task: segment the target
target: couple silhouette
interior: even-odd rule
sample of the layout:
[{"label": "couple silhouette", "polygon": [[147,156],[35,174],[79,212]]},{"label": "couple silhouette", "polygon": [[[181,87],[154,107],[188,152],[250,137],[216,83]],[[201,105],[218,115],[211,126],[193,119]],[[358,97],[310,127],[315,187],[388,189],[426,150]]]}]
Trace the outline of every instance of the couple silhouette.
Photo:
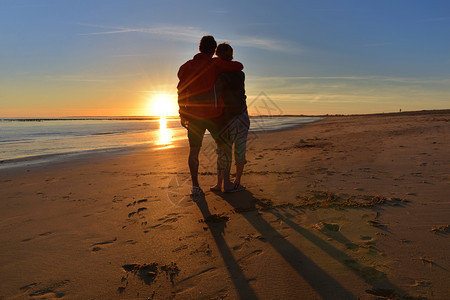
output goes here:
[{"label": "couple silhouette", "polygon": [[[215,192],[221,192],[223,186],[223,192],[229,193],[242,191],[246,189],[241,183],[241,178],[246,162],[246,148],[248,132],[250,125],[246,102],[245,87],[245,76],[242,63],[233,61],[234,49],[227,43],[222,43],[218,45],[213,36],[202,36],[199,46],[199,53],[180,67],[178,73],[179,82],[177,87],[178,91],[178,100],[181,125],[186,128],[190,147],[188,163],[192,182],[192,189],[191,196],[195,197],[205,195],[198,182],[199,157],[204,135],[207,129],[217,144],[217,184],[209,188]],[[236,176],[233,182],[229,179],[232,163],[233,145],[236,168]]]}]

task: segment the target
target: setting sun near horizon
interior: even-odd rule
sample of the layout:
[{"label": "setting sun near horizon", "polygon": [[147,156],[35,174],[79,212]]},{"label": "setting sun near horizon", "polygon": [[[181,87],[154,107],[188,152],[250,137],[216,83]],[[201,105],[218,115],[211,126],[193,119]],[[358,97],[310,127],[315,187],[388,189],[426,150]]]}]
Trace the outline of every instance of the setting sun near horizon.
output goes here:
[{"label": "setting sun near horizon", "polygon": [[177,95],[168,94],[164,93],[152,93],[148,99],[147,108],[145,114],[152,116],[164,117],[169,116],[177,116],[178,114]]}]

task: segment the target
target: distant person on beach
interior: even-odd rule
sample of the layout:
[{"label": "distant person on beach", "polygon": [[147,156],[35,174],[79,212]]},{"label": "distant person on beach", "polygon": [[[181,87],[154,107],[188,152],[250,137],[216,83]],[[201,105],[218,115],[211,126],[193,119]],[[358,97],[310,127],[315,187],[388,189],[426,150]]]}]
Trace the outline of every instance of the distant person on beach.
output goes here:
[{"label": "distant person on beach", "polygon": [[222,115],[223,105],[216,96],[214,84],[218,75],[223,72],[233,72],[240,71],[244,68],[240,62],[228,61],[217,58],[213,58],[217,45],[213,36],[203,36],[199,45],[199,53],[180,67],[178,73],[179,82],[177,86],[178,92],[178,100],[181,123],[187,130],[190,149],[188,162],[193,186],[191,196],[200,196],[205,195],[198,182],[199,156],[205,131],[208,130],[218,144],[218,123],[217,119]]},{"label": "distant person on beach", "polygon": [[[245,190],[244,186],[240,184],[244,166],[247,163],[246,158],[246,146],[248,133],[250,125],[246,102],[245,87],[244,83],[245,79],[245,74],[240,70],[235,72],[224,72],[219,75],[215,84],[217,95],[224,104],[224,109],[220,121],[219,127],[221,128],[219,136],[222,142],[218,146],[217,151],[218,155],[217,162],[217,184],[209,189],[213,191],[221,191],[223,182],[224,192],[236,192]],[[233,49],[228,43],[220,43],[216,50],[216,56],[223,61],[232,61],[233,57]],[[230,171],[232,163],[232,152],[234,144],[234,151],[236,170],[236,175],[234,183],[230,181]]]}]

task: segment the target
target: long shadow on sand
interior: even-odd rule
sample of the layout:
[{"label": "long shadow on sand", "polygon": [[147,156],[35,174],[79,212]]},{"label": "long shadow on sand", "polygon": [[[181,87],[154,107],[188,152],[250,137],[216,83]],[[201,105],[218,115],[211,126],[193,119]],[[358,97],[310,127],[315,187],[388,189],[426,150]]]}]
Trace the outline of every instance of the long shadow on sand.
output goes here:
[{"label": "long shadow on sand", "polygon": [[[351,299],[355,297],[334,279],[308,258],[274,229],[261,215],[247,212],[258,210],[257,204],[261,204],[261,208],[267,205],[254,197],[252,193],[248,191],[244,191],[236,194],[220,194],[221,197],[234,207],[236,212],[242,212],[242,216],[246,218],[249,223],[268,241],[275,250],[279,252],[294,269],[325,299]],[[372,290],[366,292],[379,296],[385,296],[386,293],[390,296],[396,296],[405,295],[405,292],[390,282],[387,278],[384,273],[378,271],[374,268],[363,266],[351,257],[323,240],[291,220],[280,212],[277,208],[265,210],[274,215],[330,256],[340,262],[352,272],[363,279],[367,283],[372,286]],[[341,237],[340,241],[345,241],[351,245],[351,242]],[[324,286],[329,287],[324,290]]]},{"label": "long shadow on sand", "polygon": [[[213,223],[209,222],[205,222],[208,226],[219,250],[230,275],[230,277],[238,293],[240,299],[257,299],[256,294],[248,283],[248,281],[239,266],[234,257],[223,236],[224,228],[226,224],[223,222]],[[208,205],[204,197],[198,197],[195,201],[201,212],[205,220],[211,216]]]},{"label": "long shadow on sand", "polygon": [[245,213],[251,211],[257,211],[256,204],[260,201],[255,198],[251,192],[247,191],[243,191],[235,194],[220,194],[221,197],[234,207],[237,212],[245,212],[241,214],[265,239],[296,271],[323,299],[354,299],[355,297],[344,287],[332,277],[323,270],[286,239],[264,219],[261,215],[253,213]]},{"label": "long shadow on sand", "polygon": [[[343,252],[326,242],[309,231],[291,220],[280,213],[275,209],[270,212],[284,222],[307,239],[329,255],[331,257],[335,259],[361,278],[367,283],[372,286],[372,290],[367,293],[377,293],[380,289],[384,291],[384,293],[389,293],[396,296],[405,295],[404,291],[390,282],[384,273],[379,271],[373,267],[364,266],[359,263],[350,256],[347,255]],[[335,239],[350,246],[356,246],[341,234],[337,234],[332,236]]]}]

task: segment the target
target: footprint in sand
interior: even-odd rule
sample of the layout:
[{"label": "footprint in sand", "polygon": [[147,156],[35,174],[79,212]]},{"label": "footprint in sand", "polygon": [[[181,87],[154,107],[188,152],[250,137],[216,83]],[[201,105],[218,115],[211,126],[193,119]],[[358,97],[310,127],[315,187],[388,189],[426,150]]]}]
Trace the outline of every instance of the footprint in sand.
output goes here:
[{"label": "footprint in sand", "polygon": [[176,263],[171,262],[170,264],[159,266],[160,265],[154,262],[149,264],[127,264],[122,266],[122,268],[127,274],[121,278],[122,285],[125,282],[125,286],[118,287],[118,292],[122,294],[128,285],[129,275],[134,275],[134,277],[144,282],[145,284],[150,285],[155,282],[156,278],[161,274],[165,274],[165,277],[171,282],[172,286],[175,284],[174,281],[175,277],[180,273],[180,269],[178,267]]},{"label": "footprint in sand", "polygon": [[32,299],[53,299],[62,298],[66,295],[63,293],[56,293],[52,290],[45,290],[41,291],[38,291],[34,293],[29,294],[31,300]]},{"label": "footprint in sand", "polygon": [[146,228],[146,230],[144,230],[144,233],[148,233],[150,231],[147,229],[155,229],[166,230],[170,230],[174,229],[174,226],[170,225],[158,224],[154,225],[153,225]]},{"label": "footprint in sand", "polygon": [[32,283],[23,287],[20,288],[20,290],[25,291],[32,290],[28,292],[29,299],[50,299],[63,298],[65,295],[65,293],[57,290],[61,288],[67,284],[70,283],[70,280],[65,280],[53,283],[52,283],[43,288],[35,289],[40,285],[37,283]]},{"label": "footprint in sand", "polygon": [[[170,213],[164,217],[157,220],[157,221],[161,222],[150,226],[149,226],[145,228],[144,233],[147,233],[151,230],[149,229],[154,229],[169,230],[174,229],[174,226],[173,226],[169,224],[174,223],[178,221],[180,217],[180,215],[176,213]],[[148,222],[145,222],[145,226],[147,223]]]},{"label": "footprint in sand", "polygon": [[[143,217],[145,220],[145,216],[141,215],[141,213],[147,210],[147,207],[140,207],[135,211],[133,211],[128,214],[128,217],[129,219],[133,217],[140,216],[141,220]],[[141,205],[144,203],[148,202],[148,199],[146,198],[150,198],[153,196],[149,196],[149,197],[134,201],[127,204],[126,207],[133,207],[137,205]],[[148,223],[146,222],[142,222],[141,225],[145,225]]]},{"label": "footprint in sand", "polygon": [[246,264],[251,258],[261,255],[263,252],[262,250],[258,249],[259,250],[255,250],[246,255],[245,255],[239,259],[238,258],[238,263],[242,264]]},{"label": "footprint in sand", "polygon": [[126,205],[127,207],[134,206],[137,204],[141,204],[149,201],[148,200],[147,198],[143,198],[145,199],[141,199],[136,201],[131,202]]},{"label": "footprint in sand", "polygon": [[38,285],[38,283],[34,282],[33,283],[23,286],[18,289],[23,290],[27,290],[33,287]]},{"label": "footprint in sand", "polygon": [[145,207],[141,207],[143,208],[140,208],[136,211],[132,212],[128,214],[128,218],[130,218],[136,215],[139,215],[144,211],[148,209]]},{"label": "footprint in sand", "polygon": [[126,199],[126,197],[120,196],[116,196],[118,195],[114,196],[112,202],[115,203],[119,203]]},{"label": "footprint in sand", "polygon": [[427,287],[432,285],[432,282],[428,280],[414,280],[414,283],[408,286],[415,287]]},{"label": "footprint in sand", "polygon": [[174,252],[179,252],[188,248],[188,247],[187,245],[184,245],[180,246],[176,248],[173,250],[171,251]]},{"label": "footprint in sand", "polygon": [[242,243],[238,245],[232,247],[233,250],[239,250],[243,247],[245,243]]},{"label": "footprint in sand", "polygon": [[[217,267],[209,267],[185,278],[178,281],[178,285],[179,285],[184,282],[189,281],[193,279],[194,279],[193,281],[195,282],[198,276],[204,275],[205,274],[209,274],[207,275],[211,277],[213,276],[209,273],[217,270]],[[178,293],[180,293],[179,291]]]},{"label": "footprint in sand", "polygon": [[148,209],[145,207],[141,207],[143,208],[139,208],[137,211],[138,214]]},{"label": "footprint in sand", "polygon": [[58,181],[58,179],[53,177],[48,177],[50,178],[45,179],[45,182],[50,183]]},{"label": "footprint in sand", "polygon": [[42,233],[35,237],[23,239],[21,242],[27,242],[35,239],[41,237],[43,237],[53,234],[53,232],[49,232],[51,231]]},{"label": "footprint in sand", "polygon": [[122,243],[123,244],[129,244],[133,245],[139,243],[137,241],[133,240],[129,239],[131,240],[128,240]]},{"label": "footprint in sand", "polygon": [[108,245],[113,243],[118,240],[116,236],[115,238],[111,240],[107,240],[102,242],[95,243],[90,246],[94,247],[90,250],[94,252],[102,250],[102,248],[98,246]]}]

